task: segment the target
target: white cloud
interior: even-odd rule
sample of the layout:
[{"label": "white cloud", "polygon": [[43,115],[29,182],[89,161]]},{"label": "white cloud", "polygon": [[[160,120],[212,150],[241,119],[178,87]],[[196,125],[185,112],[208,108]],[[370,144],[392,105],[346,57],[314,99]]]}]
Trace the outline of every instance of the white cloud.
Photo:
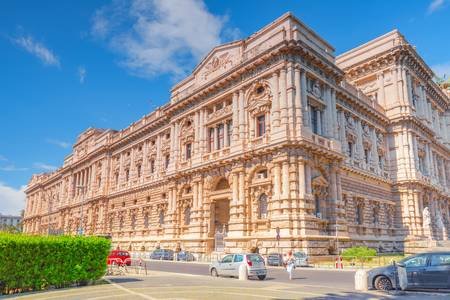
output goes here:
[{"label": "white cloud", "polygon": [[0,167],[0,171],[11,172],[20,171],[24,171],[28,170],[28,168],[20,167],[16,167],[15,165],[11,164],[10,165],[2,166]]},{"label": "white cloud", "polygon": [[18,189],[16,189],[7,185],[0,181],[0,201],[1,205],[0,209],[0,213],[5,214],[20,215],[20,210],[25,208],[25,199],[26,197],[24,191],[27,186],[22,186]]},{"label": "white cloud", "polygon": [[80,83],[83,84],[85,80],[87,73],[86,68],[84,66],[80,66],[79,68],[78,66],[78,74]]},{"label": "white cloud", "polygon": [[46,164],[41,162],[37,162],[33,164],[34,169],[35,168],[40,169],[47,171],[53,171],[57,169],[57,167],[52,165]]},{"label": "white cloud", "polygon": [[445,0],[432,0],[428,7],[428,14],[431,14],[443,7]]},{"label": "white cloud", "polygon": [[51,144],[56,145],[60,147],[65,149],[69,147],[70,147],[70,143],[67,142],[54,139],[49,139],[51,138],[47,139],[46,138],[46,142]]},{"label": "white cloud", "polygon": [[130,2],[124,1],[115,1],[112,5],[103,7],[97,11],[93,17],[92,34],[96,37],[104,40],[112,50],[118,52],[123,58],[119,64],[129,70],[132,74],[143,77],[152,77],[162,73],[166,73],[180,77],[185,75],[199,59],[214,47],[222,42],[221,34],[235,38],[239,32],[235,30],[223,30],[226,22],[226,17],[213,15],[201,0],[134,0]]},{"label": "white cloud", "polygon": [[431,67],[434,72],[436,75],[437,76],[441,78],[449,78],[450,76],[450,62],[445,62],[447,63],[438,64]]},{"label": "white cloud", "polygon": [[36,41],[30,36],[23,36],[17,38],[13,40],[15,44],[21,47],[39,59],[46,65],[56,66],[59,67],[60,63],[59,58],[49,49],[43,44]]},{"label": "white cloud", "polygon": [[8,160],[5,156],[1,155],[0,156],[0,161],[8,161]]}]

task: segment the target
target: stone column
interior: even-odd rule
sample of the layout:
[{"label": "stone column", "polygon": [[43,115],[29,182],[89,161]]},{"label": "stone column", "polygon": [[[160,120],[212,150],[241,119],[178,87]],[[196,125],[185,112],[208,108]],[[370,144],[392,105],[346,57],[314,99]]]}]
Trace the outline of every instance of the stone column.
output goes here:
[{"label": "stone column", "polygon": [[282,161],[282,199],[288,199],[289,197],[289,163],[288,161],[284,161],[283,163]]},{"label": "stone column", "polygon": [[244,92],[245,91],[241,90],[239,92],[239,136],[241,140],[244,140],[245,138],[245,118],[244,99]]},{"label": "stone column", "polygon": [[331,127],[331,134],[334,139],[339,140],[339,136],[337,122],[337,118],[336,99],[336,91],[333,87],[331,90]]},{"label": "stone column", "polygon": [[239,177],[238,173],[232,173],[232,203],[234,204],[238,204],[239,202]]},{"label": "stone column", "polygon": [[287,67],[286,82],[286,88],[287,110],[287,117],[288,123],[287,125],[290,138],[291,137],[295,136],[297,121],[296,123],[295,100],[295,96],[294,71],[293,64],[289,63]]},{"label": "stone column", "polygon": [[273,186],[273,198],[276,199],[280,199],[281,195],[281,169],[279,163],[276,162],[275,161],[273,171],[274,169],[274,174],[273,181],[274,179]]},{"label": "stone column", "polygon": [[307,126],[311,126],[309,124],[309,119],[310,119],[309,115],[309,111],[307,97],[307,90],[306,71],[303,69],[301,69],[300,74],[301,89],[300,91],[302,104],[303,112],[303,125]]},{"label": "stone column", "polygon": [[306,186],[306,193],[307,195],[311,195],[312,193],[311,173],[311,167],[308,162],[307,164],[306,162],[305,168]]},{"label": "stone column", "polygon": [[239,204],[241,205],[245,205],[245,175],[244,171],[240,171],[239,174]]},{"label": "stone column", "polygon": [[239,98],[238,92],[234,92],[232,98],[232,128],[233,144],[236,144],[239,140],[239,109],[238,96]]},{"label": "stone column", "polygon": [[279,79],[278,74],[277,72],[273,73],[271,80],[272,82],[273,93],[272,91],[273,96],[272,105],[272,119],[271,117],[272,122],[271,126],[274,130],[280,126],[280,113],[279,84]]},{"label": "stone column", "polygon": [[228,139],[228,129],[227,122],[225,121],[223,122],[224,130],[224,148],[229,146],[230,145],[230,141]]},{"label": "stone column", "polygon": [[377,76],[378,86],[378,103],[384,107],[386,106],[385,101],[385,96],[384,77],[384,73],[382,72]]},{"label": "stone column", "polygon": [[295,93],[295,97],[294,101],[295,105],[296,124],[296,128],[297,134],[299,137],[301,134],[300,132],[302,127],[303,111],[303,107],[301,99],[301,81],[300,70],[298,67],[294,69],[294,77]]},{"label": "stone column", "polygon": [[306,189],[305,170],[305,162],[302,160],[300,160],[298,165],[299,183],[299,198],[303,199],[305,197]]},{"label": "stone column", "polygon": [[199,152],[199,144],[201,127],[200,126],[200,111],[196,111],[195,113],[194,122],[194,140],[193,151],[195,156],[197,156]]},{"label": "stone column", "polygon": [[279,87],[280,93],[280,100],[281,120],[281,124],[284,130],[286,125],[288,125],[288,114],[287,99],[287,95],[286,76],[287,76],[285,67],[284,68],[280,69]]}]

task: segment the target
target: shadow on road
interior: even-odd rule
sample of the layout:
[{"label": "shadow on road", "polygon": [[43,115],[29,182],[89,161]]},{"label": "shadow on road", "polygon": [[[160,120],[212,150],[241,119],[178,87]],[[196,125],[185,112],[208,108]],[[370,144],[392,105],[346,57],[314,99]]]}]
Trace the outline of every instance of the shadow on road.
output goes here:
[{"label": "shadow on road", "polygon": [[303,299],[315,300],[319,300],[344,299],[360,300],[373,299],[393,299],[390,297],[386,297],[379,295],[375,295],[370,293],[356,292],[347,292],[338,294],[334,293],[329,293],[322,295],[324,296],[312,297],[308,297]]},{"label": "shadow on road", "polygon": [[143,281],[142,279],[130,277],[122,277],[120,278],[108,278],[108,280],[114,283],[121,283],[136,282]]}]

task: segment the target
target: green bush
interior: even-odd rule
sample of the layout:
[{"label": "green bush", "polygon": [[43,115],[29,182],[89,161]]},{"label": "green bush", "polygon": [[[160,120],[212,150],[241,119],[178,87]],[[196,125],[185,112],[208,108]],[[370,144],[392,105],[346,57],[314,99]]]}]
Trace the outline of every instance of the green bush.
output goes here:
[{"label": "green bush", "polygon": [[57,288],[77,284],[82,284],[92,280],[97,280],[105,274],[107,258],[110,248],[110,240],[98,237],[81,237],[63,236],[53,237],[0,233],[0,290],[2,294],[20,291],[39,290],[52,286]]},{"label": "green bush", "polygon": [[370,261],[373,257],[377,256],[377,252],[375,249],[366,247],[364,246],[359,246],[357,247],[353,247],[345,249],[342,253],[343,258],[347,260],[357,259],[361,261],[362,262],[366,261]]}]

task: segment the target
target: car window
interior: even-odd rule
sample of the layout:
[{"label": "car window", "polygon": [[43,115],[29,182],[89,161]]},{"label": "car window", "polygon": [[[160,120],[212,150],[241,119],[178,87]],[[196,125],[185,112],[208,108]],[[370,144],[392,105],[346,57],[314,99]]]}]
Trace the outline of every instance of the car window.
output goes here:
[{"label": "car window", "polygon": [[294,253],[294,256],[297,257],[302,258],[306,256],[306,254],[301,252],[298,252]]},{"label": "car window", "polygon": [[234,258],[234,262],[242,262],[243,260],[243,255],[235,255]]},{"label": "car window", "polygon": [[435,254],[437,255],[432,255],[431,260],[431,266],[450,266],[450,254]]},{"label": "car window", "polygon": [[229,255],[225,256],[222,260],[222,263],[231,263],[233,259],[233,255]]},{"label": "car window", "polygon": [[405,259],[402,261],[405,265],[407,267],[421,267],[426,266],[427,262],[427,256],[423,255],[424,256],[417,256]]},{"label": "car window", "polygon": [[260,255],[256,254],[249,254],[251,255],[247,255],[247,259],[252,262],[255,263],[265,262],[264,261],[264,260]]}]

